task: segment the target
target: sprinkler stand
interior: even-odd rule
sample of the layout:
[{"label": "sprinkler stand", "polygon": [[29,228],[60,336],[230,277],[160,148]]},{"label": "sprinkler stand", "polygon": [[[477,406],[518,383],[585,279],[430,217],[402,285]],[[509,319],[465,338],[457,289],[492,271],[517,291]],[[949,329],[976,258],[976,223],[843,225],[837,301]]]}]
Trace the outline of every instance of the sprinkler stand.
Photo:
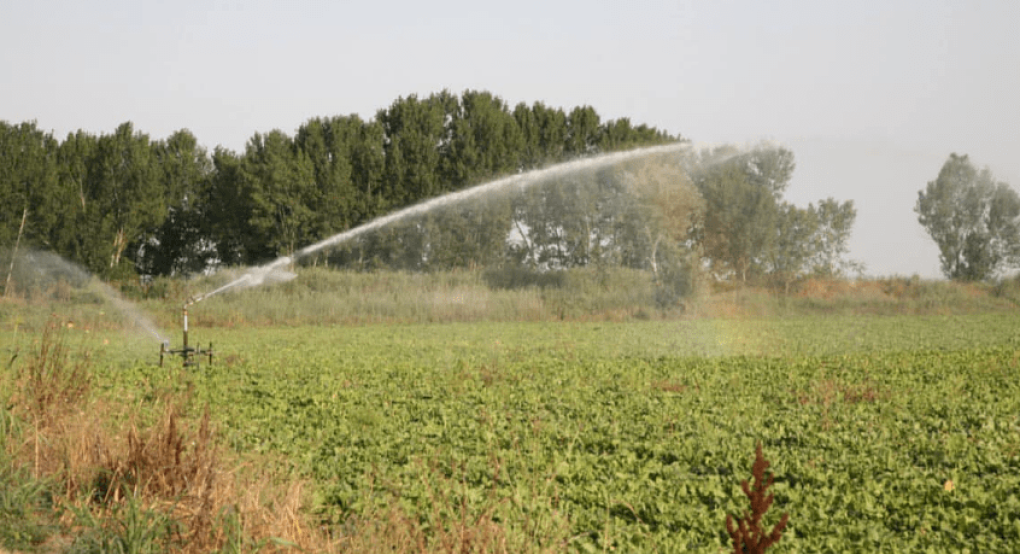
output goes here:
[{"label": "sprinkler stand", "polygon": [[166,354],[180,356],[183,361],[183,367],[187,368],[193,366],[198,368],[200,364],[199,359],[203,356],[208,356],[208,364],[212,365],[214,352],[211,341],[208,348],[204,350],[201,346],[193,347],[189,346],[188,337],[188,306],[202,300],[203,297],[189,299],[183,306],[183,341],[181,349],[171,349],[169,345],[169,341],[164,341],[160,347],[160,366],[161,368]]}]

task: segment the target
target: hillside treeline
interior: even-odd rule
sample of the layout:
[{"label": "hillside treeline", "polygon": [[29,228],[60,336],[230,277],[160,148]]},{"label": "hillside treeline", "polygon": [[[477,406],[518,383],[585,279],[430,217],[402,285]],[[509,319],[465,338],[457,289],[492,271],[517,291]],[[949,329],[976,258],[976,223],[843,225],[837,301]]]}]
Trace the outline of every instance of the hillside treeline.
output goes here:
[{"label": "hillside treeline", "polygon": [[253,134],[242,154],[218,147],[209,153],[187,129],[157,141],[125,122],[110,134],[71,133],[61,142],[31,122],[18,124],[0,123],[0,246],[32,247],[50,250],[106,277],[140,274],[167,275],[197,272],[211,264],[256,264],[405,206],[505,174],[528,170],[572,158],[675,140],[662,131],[624,119],[603,121],[592,107],[577,107],[567,111],[537,103],[510,108],[502,99],[487,92],[466,91],[459,97],[446,91],[423,98],[400,98],[367,122],[356,115],[311,119],[300,126],[293,137],[279,130]]}]

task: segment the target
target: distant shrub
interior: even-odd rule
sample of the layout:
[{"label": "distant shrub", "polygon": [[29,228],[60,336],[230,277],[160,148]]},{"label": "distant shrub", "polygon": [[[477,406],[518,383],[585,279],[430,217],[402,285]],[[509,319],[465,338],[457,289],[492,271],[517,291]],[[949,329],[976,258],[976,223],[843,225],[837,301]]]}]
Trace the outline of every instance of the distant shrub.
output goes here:
[{"label": "distant shrub", "polygon": [[516,290],[530,288],[563,288],[566,282],[566,272],[561,270],[543,271],[531,268],[516,266],[487,269],[483,273],[483,279],[491,289]]},{"label": "distant shrub", "polygon": [[651,274],[645,271],[622,268],[576,268],[563,272],[564,284],[559,287],[543,289],[541,295],[548,309],[559,319],[585,319],[602,314],[625,312],[655,305],[654,286]]},{"label": "distant shrub", "polygon": [[655,303],[657,308],[664,311],[678,310],[684,312],[689,304],[693,303],[701,287],[700,279],[701,275],[693,269],[692,265],[686,261],[678,261],[670,264],[665,264],[654,279],[655,289]]},{"label": "distant shrub", "polygon": [[992,286],[991,293],[994,297],[1004,299],[1009,301],[1016,305],[1020,306],[1020,272],[1014,276],[1000,279]]}]

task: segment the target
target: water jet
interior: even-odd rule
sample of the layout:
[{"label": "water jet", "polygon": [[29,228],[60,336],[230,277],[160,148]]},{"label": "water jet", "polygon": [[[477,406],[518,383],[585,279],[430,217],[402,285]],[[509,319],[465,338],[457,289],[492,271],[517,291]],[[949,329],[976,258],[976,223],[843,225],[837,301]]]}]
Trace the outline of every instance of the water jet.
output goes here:
[{"label": "water jet", "polygon": [[283,256],[263,266],[251,267],[240,277],[204,295],[205,298],[239,287],[245,288],[295,278],[294,274],[283,269],[298,260],[399,221],[421,215],[442,207],[453,205],[491,193],[515,187],[523,190],[544,180],[566,176],[579,171],[603,168],[627,161],[659,154],[678,153],[685,150],[692,151],[693,145],[688,142],[677,142],[668,144],[599,155],[557,164],[546,168],[508,176],[440,196],[377,218],[354,228],[341,232],[305,247],[287,256]]}]

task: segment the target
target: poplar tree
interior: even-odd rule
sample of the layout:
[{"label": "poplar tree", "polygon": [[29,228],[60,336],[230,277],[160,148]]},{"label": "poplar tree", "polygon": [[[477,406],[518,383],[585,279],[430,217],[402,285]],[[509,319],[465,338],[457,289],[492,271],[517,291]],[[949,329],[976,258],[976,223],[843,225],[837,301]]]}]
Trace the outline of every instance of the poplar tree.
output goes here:
[{"label": "poplar tree", "polygon": [[244,190],[250,199],[251,213],[248,221],[260,238],[263,244],[269,247],[275,256],[291,255],[299,248],[318,238],[314,231],[318,196],[316,188],[314,167],[308,155],[296,148],[292,140],[283,131],[275,130],[263,135],[258,133],[249,141],[241,166]]},{"label": "poplar tree", "polygon": [[445,124],[447,117],[456,110],[457,99],[446,90],[421,101],[414,95],[396,100],[389,108],[378,113],[377,118],[384,128],[385,168],[382,195],[382,200],[387,211],[407,205],[442,193],[446,189],[440,175],[441,150],[447,148],[450,141]]},{"label": "poplar tree", "polygon": [[943,165],[936,179],[928,183],[926,188],[919,191],[915,209],[919,221],[939,247],[942,272],[949,279],[971,281],[989,279],[1006,269],[1020,267],[1020,195],[1006,183],[997,181],[988,169],[978,170],[966,156],[953,153]]},{"label": "poplar tree", "polygon": [[309,159],[314,172],[314,188],[309,191],[314,214],[311,232],[317,240],[350,227],[353,222],[354,208],[357,203],[356,192],[352,181],[351,144],[355,138],[346,118],[337,117],[326,119],[312,119],[305,123],[298,131],[294,141],[295,147]]},{"label": "poplar tree", "polygon": [[751,278],[768,272],[768,260],[776,245],[782,195],[792,176],[795,165],[792,152],[783,148],[759,148],[746,153],[714,152],[712,156],[721,157],[725,161],[715,162],[710,159],[703,161],[702,169],[694,174],[694,181],[705,201],[705,213],[703,247],[713,272],[720,276],[728,273],[745,282]]},{"label": "poplar tree", "polygon": [[160,188],[158,174],[147,134],[135,132],[131,122],[122,123],[112,134],[99,136],[93,150],[85,163],[85,175],[80,192],[82,211],[76,226],[78,260],[91,271],[106,276],[125,276],[134,272],[135,247],[147,240],[150,232],[161,224],[166,215],[164,197]]},{"label": "poplar tree", "polygon": [[51,134],[41,131],[33,121],[12,125],[0,120],[0,246],[13,247],[23,245],[46,246],[50,240],[50,231],[61,217],[58,186],[59,167],[57,162],[58,144]]},{"label": "poplar tree", "polygon": [[210,235],[208,216],[210,189],[212,182],[213,164],[205,149],[199,146],[196,137],[187,129],[174,132],[171,136],[152,145],[166,215],[164,221],[152,231],[150,238],[141,245],[137,266],[140,273],[148,275],[188,275],[202,271],[214,261],[216,254]]}]

